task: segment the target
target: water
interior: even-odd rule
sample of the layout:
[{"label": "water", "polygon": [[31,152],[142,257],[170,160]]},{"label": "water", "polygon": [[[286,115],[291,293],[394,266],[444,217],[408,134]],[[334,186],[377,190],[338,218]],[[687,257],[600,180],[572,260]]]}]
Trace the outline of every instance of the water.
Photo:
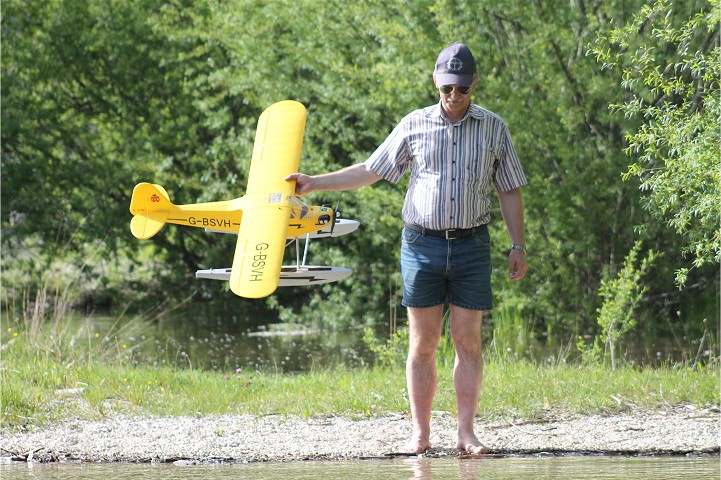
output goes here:
[{"label": "water", "polygon": [[101,317],[92,317],[81,320],[82,325],[77,327],[80,337],[86,336],[104,338],[109,335],[109,344],[126,346],[139,363],[156,363],[220,371],[232,372],[239,368],[291,372],[300,372],[337,365],[344,365],[352,368],[373,362],[372,354],[362,340],[363,332],[362,328],[348,328],[340,330],[289,324],[259,325],[255,322],[245,321],[222,325],[215,319],[181,317],[157,324],[145,323],[129,319],[125,328],[113,327],[115,320]]},{"label": "water", "polygon": [[[227,318],[209,312],[177,311],[158,322],[143,322],[138,320],[92,317],[76,319],[77,335],[104,338],[111,337],[111,343],[128,347],[137,361],[232,372],[239,368],[291,372],[300,372],[339,365],[351,368],[374,363],[375,357],[363,340],[363,327],[349,325],[342,328],[331,328],[328,322],[318,321],[315,325],[269,324],[262,319],[241,317]],[[622,354],[625,360],[634,364],[655,365],[693,360],[697,355],[704,362],[716,355],[717,346],[687,338],[658,338],[642,335],[633,337],[633,342],[623,346]],[[527,331],[522,335],[511,334],[493,341],[494,325],[490,321],[484,323],[484,343],[490,354],[525,358],[535,362],[553,364],[571,350],[571,343],[558,338],[550,339],[532,337]],[[387,326],[376,330],[376,337],[383,343],[388,337]]]},{"label": "water", "polygon": [[406,458],[408,459],[332,461],[187,466],[113,463],[97,464],[0,464],[1,479],[112,479],[116,480],[141,478],[145,480],[166,479],[252,479],[275,480],[298,479],[390,480],[401,479],[441,480],[445,479],[470,480],[480,479],[509,480],[591,479],[602,480],[650,479],[659,480],[689,480],[718,479],[721,475],[721,465],[718,457],[620,457],[574,456],[561,457],[547,456],[511,456],[497,459]]}]

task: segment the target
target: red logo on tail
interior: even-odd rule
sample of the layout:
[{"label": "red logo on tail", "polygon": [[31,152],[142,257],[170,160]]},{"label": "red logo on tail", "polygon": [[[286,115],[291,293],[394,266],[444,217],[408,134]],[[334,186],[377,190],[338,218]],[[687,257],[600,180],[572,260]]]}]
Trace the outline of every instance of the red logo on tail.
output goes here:
[{"label": "red logo on tail", "polygon": [[158,203],[156,202],[160,202],[160,198],[157,194],[153,194],[150,198],[151,202]]}]

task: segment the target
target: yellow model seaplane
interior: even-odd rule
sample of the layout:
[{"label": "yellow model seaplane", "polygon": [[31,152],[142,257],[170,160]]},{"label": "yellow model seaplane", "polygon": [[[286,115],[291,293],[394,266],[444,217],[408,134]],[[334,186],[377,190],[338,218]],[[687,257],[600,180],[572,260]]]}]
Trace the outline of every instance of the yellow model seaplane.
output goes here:
[{"label": "yellow model seaplane", "polygon": [[[340,280],[352,274],[348,268],[305,265],[309,239],[330,236],[340,236],[356,230],[360,224],[356,221],[337,219],[335,210],[325,206],[307,206],[295,196],[295,181],[285,181],[287,175],[298,172],[306,118],[306,108],[298,102],[287,100],[272,105],[263,112],[259,119],[251,162],[246,194],[233,200],[174,206],[163,186],[143,182],[134,187],[130,208],[133,217],[130,224],[132,234],[139,239],[148,239],[157,233],[167,223],[203,228],[213,232],[234,233],[238,235],[232,268],[200,270],[195,275],[200,278],[228,280],[231,290],[237,295],[248,298],[261,298],[272,294],[278,286],[319,284]],[[282,266],[287,239],[296,240],[296,266]],[[301,264],[298,243],[300,237],[306,237],[305,252]]]}]

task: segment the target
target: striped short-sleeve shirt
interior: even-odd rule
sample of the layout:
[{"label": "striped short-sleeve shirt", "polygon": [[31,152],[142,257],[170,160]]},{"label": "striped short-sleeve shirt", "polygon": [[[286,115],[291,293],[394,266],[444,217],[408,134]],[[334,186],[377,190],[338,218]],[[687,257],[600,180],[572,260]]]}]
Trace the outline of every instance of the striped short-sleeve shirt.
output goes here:
[{"label": "striped short-sleeve shirt", "polygon": [[452,125],[442,114],[440,104],[414,111],[405,117],[365,163],[369,169],[388,181],[396,184],[410,167],[411,177],[403,208],[403,220],[431,229],[470,228],[488,223],[490,219],[491,197],[491,183],[499,191],[507,191],[524,186],[527,182],[511,140],[507,125],[499,116],[473,103],[462,120]]}]

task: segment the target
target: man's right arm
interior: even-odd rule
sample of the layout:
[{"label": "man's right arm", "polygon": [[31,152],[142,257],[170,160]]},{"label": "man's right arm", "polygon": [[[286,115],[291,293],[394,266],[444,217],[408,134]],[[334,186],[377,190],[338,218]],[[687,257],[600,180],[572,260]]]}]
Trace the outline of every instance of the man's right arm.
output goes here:
[{"label": "man's right arm", "polygon": [[359,163],[334,172],[315,176],[311,176],[300,173],[295,173],[287,176],[285,180],[289,181],[296,180],[296,188],[295,193],[300,196],[308,194],[314,191],[332,191],[351,190],[375,183],[382,178],[367,167],[365,163]]}]

